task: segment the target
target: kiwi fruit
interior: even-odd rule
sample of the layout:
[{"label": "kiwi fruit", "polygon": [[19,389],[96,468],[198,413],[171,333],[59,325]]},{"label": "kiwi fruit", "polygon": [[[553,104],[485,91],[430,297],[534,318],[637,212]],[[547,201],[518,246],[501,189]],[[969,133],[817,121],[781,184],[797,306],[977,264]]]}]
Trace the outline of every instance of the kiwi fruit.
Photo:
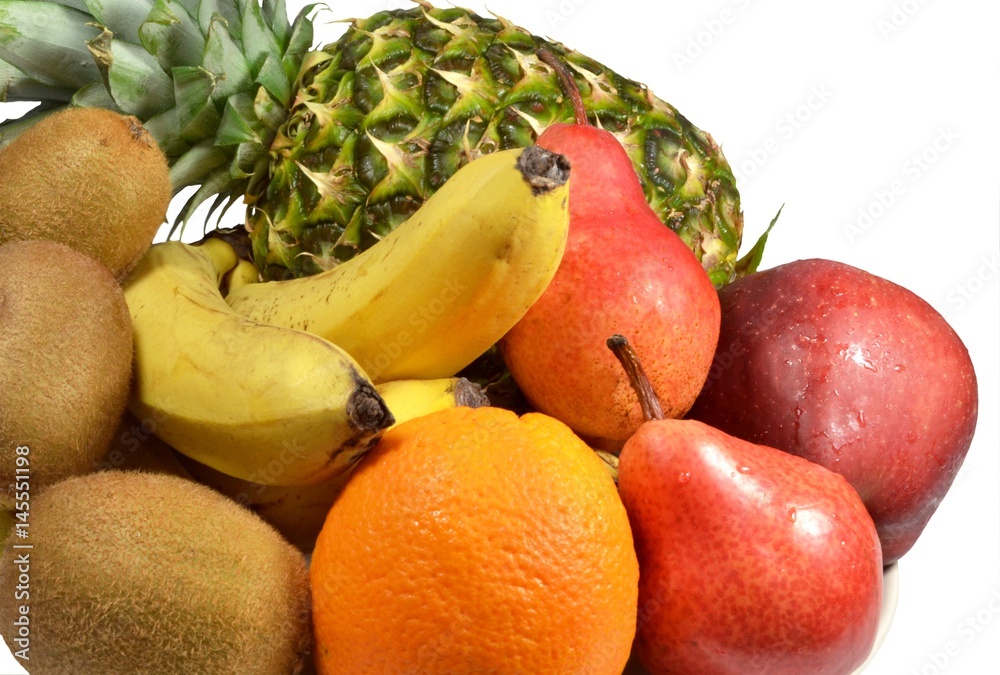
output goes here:
[{"label": "kiwi fruit", "polygon": [[10,241],[40,239],[62,242],[102,262],[121,282],[151,244],[166,215],[172,193],[167,160],[152,137],[137,118],[104,109],[71,107],[42,119],[0,151],[0,223],[0,245]]},{"label": "kiwi fruit", "polygon": [[131,319],[121,287],[104,265],[64,244],[48,241],[22,241],[0,246],[0,507],[14,508],[15,484],[28,480],[32,492],[67,477],[93,471],[107,452],[110,439],[125,410],[130,384],[133,348]]},{"label": "kiwi fruit", "polygon": [[[68,479],[45,490],[30,506],[30,600],[0,603],[0,625],[12,627],[22,604],[29,606],[31,672],[106,675],[110,673],[230,673],[272,675],[298,673],[303,669],[311,647],[310,594],[306,558],[260,518],[205,486],[172,475],[117,471],[106,471]],[[8,544],[0,561],[0,593],[11,599],[18,581],[19,567],[12,563],[18,553]],[[13,653],[19,649],[17,634],[5,629],[4,638]]]}]

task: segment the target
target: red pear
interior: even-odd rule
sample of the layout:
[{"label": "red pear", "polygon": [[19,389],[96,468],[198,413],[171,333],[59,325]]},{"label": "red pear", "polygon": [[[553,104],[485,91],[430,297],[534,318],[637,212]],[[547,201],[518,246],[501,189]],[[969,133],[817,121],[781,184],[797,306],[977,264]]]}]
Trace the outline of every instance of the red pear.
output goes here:
[{"label": "red pear", "polygon": [[[882,556],[875,526],[856,492],[841,476],[805,459],[736,438],[697,421],[658,419],[649,407],[649,418],[625,444],[619,458],[619,490],[631,523],[640,566],[639,612],[634,652],[644,667],[654,674],[851,673],[865,661],[875,642],[882,594]],[[613,347],[637,381],[644,378],[622,338]]]},{"label": "red pear", "polygon": [[533,408],[557,418],[585,437],[621,443],[642,423],[642,415],[627,380],[612,355],[602,346],[608,334],[627,332],[646,360],[648,373],[668,417],[681,417],[690,408],[704,383],[717,342],[720,312],[716,291],[694,253],[652,212],[628,155],[616,137],[603,129],[581,124],[555,124],[539,135],[537,144],[567,157],[573,169],[570,185],[570,227],[564,257],[548,289],[501,342],[502,354],[515,380]]},{"label": "red pear", "polygon": [[973,364],[961,339],[936,310],[909,290],[860,269],[833,260],[799,260],[747,276],[720,290],[724,322],[715,363],[703,391],[690,416],[754,443],[762,443],[806,458],[844,475],[862,497],[877,526],[886,565],[894,561],[911,548],[950,487],[971,445],[978,414],[978,389]]}]

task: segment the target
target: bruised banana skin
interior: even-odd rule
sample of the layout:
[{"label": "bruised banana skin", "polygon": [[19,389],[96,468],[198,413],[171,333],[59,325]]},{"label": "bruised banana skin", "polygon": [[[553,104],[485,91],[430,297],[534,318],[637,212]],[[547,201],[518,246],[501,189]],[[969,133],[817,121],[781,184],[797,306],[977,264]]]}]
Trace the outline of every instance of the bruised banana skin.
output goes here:
[{"label": "bruised banana skin", "polygon": [[239,285],[226,296],[230,305],[241,314],[264,323],[312,332],[335,343],[357,360],[375,383],[403,379],[435,379],[453,376],[497,342],[521,318],[547,287],[562,259],[569,225],[568,202],[569,166],[564,157],[536,147],[495,152],[476,159],[459,170],[403,224],[370,249],[335,268],[313,276],[289,280]]},{"label": "bruised banana skin", "polygon": [[152,246],[123,289],[132,316],[135,347],[135,373],[129,408],[138,419],[155,419],[157,435],[176,450],[223,473],[262,484],[301,485],[326,481],[350,468],[393,421],[391,413],[358,364],[339,347],[313,334],[262,324],[237,314],[225,301],[218,287],[224,275],[238,263],[230,244],[210,238],[199,247],[170,241]]},{"label": "bruised banana skin", "polygon": [[464,378],[455,377],[426,380],[409,379],[391,381],[377,384],[376,388],[396,420],[394,426],[418,417],[442,410],[461,406],[475,408],[489,405],[489,400],[480,386]]}]

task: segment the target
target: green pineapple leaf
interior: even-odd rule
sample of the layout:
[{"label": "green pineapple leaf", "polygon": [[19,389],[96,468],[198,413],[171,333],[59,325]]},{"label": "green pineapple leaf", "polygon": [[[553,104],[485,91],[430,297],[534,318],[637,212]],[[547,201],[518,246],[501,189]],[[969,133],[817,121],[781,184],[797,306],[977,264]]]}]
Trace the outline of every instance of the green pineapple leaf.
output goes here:
[{"label": "green pineapple leaf", "polygon": [[164,72],[170,72],[172,68],[187,66],[196,66],[200,64],[205,42],[195,21],[185,9],[168,0],[158,0],[139,28],[138,33],[141,43],[146,50],[155,56]]},{"label": "green pineapple leaf", "polygon": [[153,0],[83,0],[83,4],[95,20],[117,35],[123,36],[123,38],[134,42],[142,24],[153,9],[154,4]]},{"label": "green pineapple leaf", "polygon": [[735,267],[737,276],[742,277],[756,272],[761,262],[769,234],[779,218],[785,204],[783,204],[773,218],[765,231],[745,256],[738,260]]},{"label": "green pineapple leaf", "polygon": [[73,91],[85,85],[100,80],[100,75],[87,49],[86,43],[101,32],[91,23],[92,17],[73,8],[42,2],[19,0],[0,0],[0,58],[37,82]]}]

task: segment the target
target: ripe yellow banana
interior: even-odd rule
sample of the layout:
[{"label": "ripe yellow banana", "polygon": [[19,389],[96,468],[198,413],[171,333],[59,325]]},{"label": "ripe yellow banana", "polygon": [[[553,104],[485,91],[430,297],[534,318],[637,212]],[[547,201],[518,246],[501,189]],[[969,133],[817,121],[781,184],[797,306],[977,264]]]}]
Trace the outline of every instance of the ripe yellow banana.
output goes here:
[{"label": "ripe yellow banana", "polygon": [[561,261],[568,230],[568,164],[563,157],[537,147],[496,152],[479,158],[461,168],[403,224],[364,253],[326,272],[300,279],[244,285],[230,291],[226,300],[241,314],[264,323],[307,331],[331,340],[354,357],[375,382],[403,379],[435,379],[454,375],[491,347],[518,321],[547,287]]},{"label": "ripe yellow banana", "polygon": [[235,266],[224,275],[221,285],[223,295],[243,286],[259,282],[259,275],[256,266],[248,260],[240,259]]},{"label": "ripe yellow banana", "polygon": [[427,380],[408,379],[391,381],[378,384],[376,388],[395,418],[397,424],[441,410],[461,406],[476,408],[489,405],[489,400],[480,386],[464,378],[452,377]]},{"label": "ripe yellow banana", "polygon": [[231,246],[219,239],[208,239],[199,247],[171,241],[151,247],[124,288],[132,317],[135,346],[135,376],[129,407],[138,420],[150,420],[157,435],[181,453],[232,476],[265,484],[302,486],[329,479],[351,467],[394,419],[359,365],[335,345],[312,334],[258,323],[237,314],[224,300],[218,287],[222,277],[238,262]]},{"label": "ripe yellow banana", "polygon": [[[194,479],[216,490],[253,510],[282,534],[285,538],[304,552],[311,551],[334,500],[349,480],[350,470],[314,485],[296,486],[263,485],[233,477],[184,456],[179,460]],[[463,378],[446,378],[433,380],[407,380],[387,382],[376,387],[398,423],[439,410],[460,406],[477,407],[488,404],[488,400],[477,385]]]}]

